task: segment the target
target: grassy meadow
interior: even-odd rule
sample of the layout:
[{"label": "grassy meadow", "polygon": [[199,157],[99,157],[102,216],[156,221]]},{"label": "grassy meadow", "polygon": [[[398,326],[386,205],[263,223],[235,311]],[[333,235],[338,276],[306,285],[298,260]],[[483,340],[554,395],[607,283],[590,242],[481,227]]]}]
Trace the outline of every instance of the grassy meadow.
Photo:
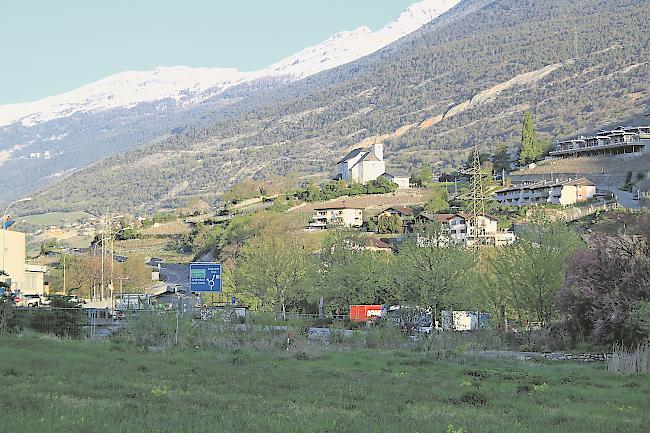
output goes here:
[{"label": "grassy meadow", "polygon": [[629,432],[645,432],[650,422],[650,376],[618,376],[606,372],[603,365],[570,363],[550,364],[461,357],[453,361],[438,360],[415,351],[325,351],[313,354],[278,350],[179,350],[149,351],[113,341],[85,342],[30,335],[0,336],[0,432],[347,432],[495,432]]},{"label": "grassy meadow", "polygon": [[75,211],[73,212],[52,212],[21,217],[20,219],[32,225],[43,226],[59,225],[63,223],[69,223],[87,219],[94,216],[88,213],[79,211]]}]

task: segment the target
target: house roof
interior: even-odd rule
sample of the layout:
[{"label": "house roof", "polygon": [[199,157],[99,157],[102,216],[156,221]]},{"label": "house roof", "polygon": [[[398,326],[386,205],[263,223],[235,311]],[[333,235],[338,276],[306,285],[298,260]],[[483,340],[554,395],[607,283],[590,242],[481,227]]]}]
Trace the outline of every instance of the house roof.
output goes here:
[{"label": "house roof", "polygon": [[384,212],[389,212],[387,211],[393,210],[397,212],[398,213],[408,216],[412,216],[413,214],[413,209],[408,207],[397,206],[393,206],[384,210]]},{"label": "house roof", "polygon": [[348,204],[338,202],[338,203],[334,202],[327,206],[323,206],[315,208],[313,209],[317,211],[328,210],[336,210],[351,209],[364,210],[365,208],[363,207],[351,205],[346,205]]},{"label": "house roof", "polygon": [[[465,220],[471,220],[471,215],[463,212],[448,214],[432,214],[422,213],[419,215],[431,221],[446,222],[455,217],[459,217]],[[498,220],[494,217],[485,213],[483,216],[488,219],[495,221]]]},{"label": "house roof", "polygon": [[357,156],[361,153],[367,151],[362,148],[356,148],[348,153],[348,154],[337,163],[338,164],[345,162]]},{"label": "house roof", "polygon": [[405,175],[393,174],[389,173],[385,173],[381,175],[390,179],[411,179],[411,176]]},{"label": "house roof", "polygon": [[368,241],[368,247],[373,248],[379,249],[392,250],[392,249],[391,245],[379,239],[371,237]]}]

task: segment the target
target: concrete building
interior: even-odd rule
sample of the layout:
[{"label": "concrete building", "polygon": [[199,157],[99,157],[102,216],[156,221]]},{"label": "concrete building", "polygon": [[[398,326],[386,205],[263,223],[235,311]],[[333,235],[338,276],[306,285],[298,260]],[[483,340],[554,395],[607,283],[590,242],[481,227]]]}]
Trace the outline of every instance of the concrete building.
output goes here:
[{"label": "concrete building", "polygon": [[363,207],[349,206],[344,203],[332,203],[331,205],[316,208],[312,221],[309,226],[310,228],[321,229],[326,229],[328,226],[333,225],[344,227],[360,227],[363,223]]},{"label": "concrete building", "polygon": [[623,127],[622,126],[610,131],[601,130],[596,135],[587,137],[583,136],[573,139],[558,142],[553,150],[548,154],[553,157],[560,157],[564,158],[571,157],[609,155],[618,155],[630,153],[635,153],[648,152],[650,141],[650,126],[640,127]]},{"label": "concrete building", "polygon": [[24,294],[44,294],[44,289],[45,285],[44,280],[46,270],[45,266],[30,265],[26,264],[25,243],[25,234],[23,233],[10,230],[0,230],[0,269],[4,269],[11,281],[11,290],[15,292],[19,291]]},{"label": "concrete building", "polygon": [[20,290],[25,283],[25,262],[26,258],[25,251],[25,234],[11,230],[0,230],[0,252],[2,253],[0,259],[0,269],[3,269],[8,275],[12,282],[11,285],[12,290]]},{"label": "concrete building", "polygon": [[582,178],[551,182],[547,181],[518,185],[501,189],[496,192],[496,199],[501,205],[520,206],[535,204],[558,204],[566,206],[586,201],[592,198],[596,195],[596,185],[585,177]]}]

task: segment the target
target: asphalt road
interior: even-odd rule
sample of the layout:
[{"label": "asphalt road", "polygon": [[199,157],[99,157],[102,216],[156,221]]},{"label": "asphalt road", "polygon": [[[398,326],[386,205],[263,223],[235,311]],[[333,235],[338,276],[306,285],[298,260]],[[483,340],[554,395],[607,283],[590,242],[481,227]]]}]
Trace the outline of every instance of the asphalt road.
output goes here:
[{"label": "asphalt road", "polygon": [[634,194],[630,193],[631,192],[624,191],[617,189],[614,193],[618,202],[622,207],[630,209],[636,209],[640,208],[640,204],[638,200],[633,200]]},{"label": "asphalt road", "polygon": [[185,288],[189,287],[189,265],[187,264],[165,263],[161,263],[160,267],[160,271],[166,278],[166,282],[171,285],[178,284]]}]

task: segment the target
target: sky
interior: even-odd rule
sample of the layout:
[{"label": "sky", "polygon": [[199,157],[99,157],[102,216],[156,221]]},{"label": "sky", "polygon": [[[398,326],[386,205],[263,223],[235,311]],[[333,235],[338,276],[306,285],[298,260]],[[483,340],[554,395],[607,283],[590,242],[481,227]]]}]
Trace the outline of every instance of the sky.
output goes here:
[{"label": "sky", "polygon": [[366,25],[375,30],[392,21],[415,0],[0,0],[0,104],[27,102],[67,91],[116,73],[131,70],[149,70],[158,66],[231,67],[244,71],[261,69],[308,46],[318,43],[337,32]]}]

